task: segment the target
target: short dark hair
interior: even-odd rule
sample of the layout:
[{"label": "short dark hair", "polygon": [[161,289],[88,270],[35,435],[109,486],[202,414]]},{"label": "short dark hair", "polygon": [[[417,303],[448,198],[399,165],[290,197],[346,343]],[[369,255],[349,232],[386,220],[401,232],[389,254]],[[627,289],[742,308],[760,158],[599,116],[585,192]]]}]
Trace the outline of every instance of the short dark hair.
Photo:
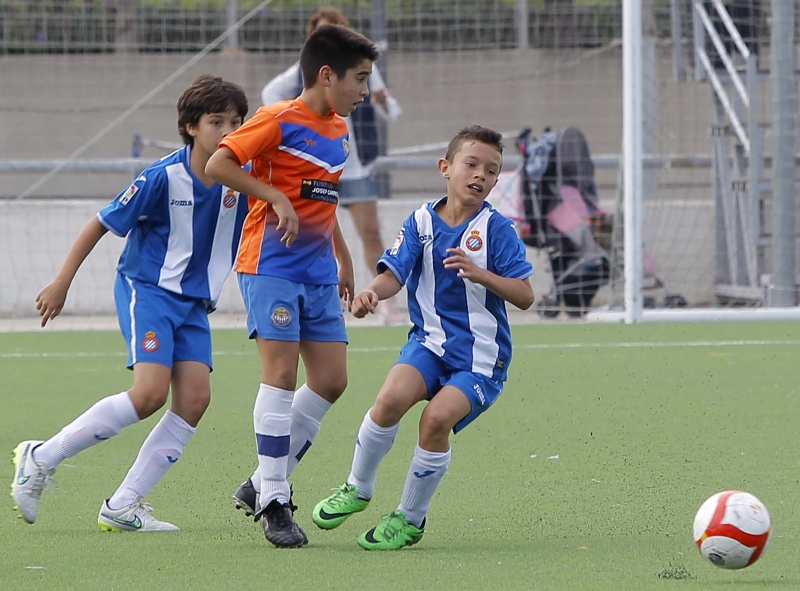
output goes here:
[{"label": "short dark hair", "polygon": [[502,156],[504,146],[502,140],[502,134],[490,128],[479,125],[473,125],[461,129],[452,139],[449,144],[446,152],[445,159],[452,162],[455,155],[460,148],[463,142],[471,140],[479,141],[485,144],[496,147]]},{"label": "short dark hair", "polygon": [[304,88],[312,88],[316,83],[319,70],[327,64],[337,77],[344,77],[347,71],[366,59],[375,62],[381,55],[374,44],[368,38],[341,24],[326,24],[318,27],[309,36],[301,49],[300,58],[300,66],[303,77]]},{"label": "short dark hair", "polygon": [[178,130],[185,144],[193,145],[194,138],[189,134],[186,128],[187,125],[197,125],[204,114],[225,112],[232,107],[244,119],[248,111],[248,102],[244,90],[238,85],[209,74],[204,74],[197,77],[192,84],[182,94],[177,103],[178,117]]}]

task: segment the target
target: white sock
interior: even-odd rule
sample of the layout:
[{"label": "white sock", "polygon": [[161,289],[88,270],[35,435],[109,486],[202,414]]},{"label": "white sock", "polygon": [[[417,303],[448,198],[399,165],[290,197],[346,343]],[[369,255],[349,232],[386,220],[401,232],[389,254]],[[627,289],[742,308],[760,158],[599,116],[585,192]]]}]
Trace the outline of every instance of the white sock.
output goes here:
[{"label": "white sock", "polygon": [[432,498],[448,467],[451,459],[451,450],[444,452],[433,452],[425,450],[417,445],[406,479],[400,503],[398,509],[404,513],[409,521],[418,527],[422,524],[429,509]]},{"label": "white sock", "polygon": [[261,475],[260,468],[257,466],[254,472],[251,477],[251,482],[254,489],[257,494],[260,494],[261,486]]},{"label": "white sock", "polygon": [[371,419],[370,411],[367,411],[360,427],[357,439],[350,473],[347,482],[358,488],[360,498],[369,499],[373,496],[379,465],[392,446],[399,428],[399,423],[389,427],[382,427],[378,425]]},{"label": "white sock", "polygon": [[48,469],[53,469],[65,459],[71,457],[88,448],[118,434],[122,429],[139,421],[140,419],[127,391],[100,400],[51,438],[35,448],[34,457],[36,462],[42,464]]},{"label": "white sock", "polygon": [[118,509],[133,504],[139,497],[146,497],[172,466],[181,456],[183,450],[197,430],[178,415],[168,410],[146,438],[135,461],[120,486],[108,501],[109,508]]},{"label": "white sock", "polygon": [[311,389],[304,383],[294,394],[292,405],[292,418],[290,446],[287,469],[287,476],[291,476],[301,459],[311,446],[320,429],[321,422],[325,415],[333,405]]},{"label": "white sock", "polygon": [[292,404],[293,392],[261,383],[253,412],[258,455],[260,478],[260,491],[259,504],[261,509],[274,499],[282,503],[288,502],[290,493],[287,475],[292,419]]}]

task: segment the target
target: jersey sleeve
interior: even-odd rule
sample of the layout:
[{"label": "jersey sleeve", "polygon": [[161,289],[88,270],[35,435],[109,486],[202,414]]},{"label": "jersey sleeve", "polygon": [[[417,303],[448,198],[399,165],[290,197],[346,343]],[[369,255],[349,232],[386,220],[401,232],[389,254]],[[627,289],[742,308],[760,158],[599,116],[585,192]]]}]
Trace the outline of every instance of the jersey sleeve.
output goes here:
[{"label": "jersey sleeve", "polygon": [[387,250],[377,263],[377,272],[381,273],[387,269],[392,272],[401,285],[405,285],[411,272],[420,258],[423,250],[423,245],[420,240],[416,218],[412,214],[404,223],[397,235],[392,247]]},{"label": "jersey sleeve", "polygon": [[519,238],[512,221],[499,214],[494,214],[492,221],[494,222],[491,241],[492,249],[490,254],[494,273],[503,277],[519,279],[525,279],[533,275],[533,267],[527,259],[525,245]]},{"label": "jersey sleeve", "polygon": [[124,191],[119,194],[114,200],[98,212],[97,217],[101,224],[116,235],[124,237],[133,229],[136,224],[149,217],[160,199],[166,199],[168,182],[166,176],[163,172],[146,170]]},{"label": "jersey sleeve", "polygon": [[228,148],[233,151],[241,166],[260,154],[273,151],[280,145],[282,135],[280,126],[275,117],[274,111],[265,107],[261,107],[250,120],[246,121],[242,126],[227,136],[220,142],[219,146]]}]

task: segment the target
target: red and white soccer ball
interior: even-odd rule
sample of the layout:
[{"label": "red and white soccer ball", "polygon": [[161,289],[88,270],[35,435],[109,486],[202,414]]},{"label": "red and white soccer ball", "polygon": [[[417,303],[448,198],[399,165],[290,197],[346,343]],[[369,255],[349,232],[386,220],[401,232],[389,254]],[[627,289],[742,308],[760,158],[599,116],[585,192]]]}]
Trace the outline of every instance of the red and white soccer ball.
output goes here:
[{"label": "red and white soccer ball", "polygon": [[749,566],[757,561],[767,546],[771,533],[771,520],[765,505],[753,495],[742,491],[730,490],[714,494],[701,505],[695,517],[693,527],[693,538],[701,554],[716,566],[728,569],[739,569]]}]

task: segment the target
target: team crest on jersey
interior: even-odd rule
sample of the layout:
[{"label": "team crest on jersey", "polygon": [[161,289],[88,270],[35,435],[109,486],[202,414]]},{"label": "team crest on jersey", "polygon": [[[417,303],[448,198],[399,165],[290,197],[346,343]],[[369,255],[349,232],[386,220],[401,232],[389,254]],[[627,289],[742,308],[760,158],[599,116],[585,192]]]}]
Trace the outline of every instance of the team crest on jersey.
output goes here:
[{"label": "team crest on jersey", "polygon": [[465,244],[467,249],[474,252],[480,250],[483,245],[483,241],[478,230],[473,230],[470,236],[466,239]]},{"label": "team crest on jersey", "polygon": [[271,315],[271,319],[274,325],[281,327],[285,327],[289,325],[292,319],[291,315],[288,309],[282,306],[277,306],[273,311]]},{"label": "team crest on jersey", "polygon": [[127,205],[134,196],[138,192],[139,188],[136,184],[132,184],[125,192],[120,198],[120,204],[124,206]]},{"label": "team crest on jersey", "polygon": [[154,331],[147,331],[142,342],[142,348],[145,352],[149,352],[151,353],[157,351],[159,347],[159,342]]},{"label": "team crest on jersey", "polygon": [[390,250],[389,254],[392,256],[398,255],[397,254],[404,241],[404,234],[402,229],[397,235],[395,240]]},{"label": "team crest on jersey", "polygon": [[343,138],[342,145],[345,156],[345,158],[349,157],[350,151],[350,146],[349,142],[347,138]]},{"label": "team crest on jersey", "polygon": [[235,192],[232,188],[227,188],[227,191],[222,201],[224,207],[228,209],[232,208],[236,205],[237,199]]}]

